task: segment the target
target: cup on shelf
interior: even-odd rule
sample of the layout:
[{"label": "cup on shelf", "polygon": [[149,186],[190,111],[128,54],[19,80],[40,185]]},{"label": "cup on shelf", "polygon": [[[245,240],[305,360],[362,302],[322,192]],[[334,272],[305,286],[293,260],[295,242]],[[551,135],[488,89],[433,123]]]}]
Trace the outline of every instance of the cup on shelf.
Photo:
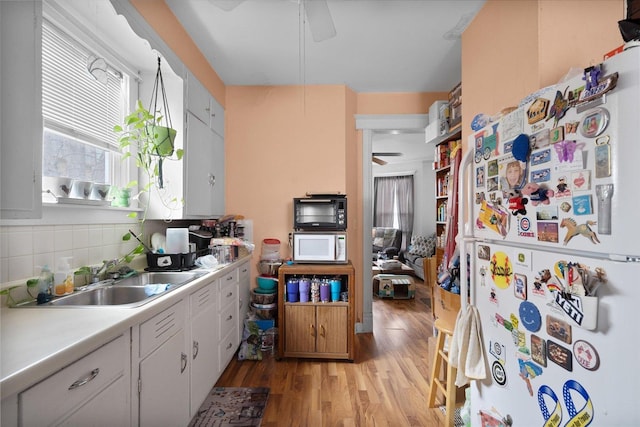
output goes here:
[{"label": "cup on shelf", "polygon": [[334,302],[339,301],[340,298],[341,284],[340,280],[336,279],[334,279],[330,280],[331,301]]},{"label": "cup on shelf", "polygon": [[311,283],[310,279],[305,278],[301,278],[299,281],[299,296],[300,294],[299,301],[302,302],[309,302],[310,290]]},{"label": "cup on shelf", "polygon": [[296,278],[289,278],[286,285],[287,293],[287,301],[290,302],[298,302],[299,300],[299,280]]},{"label": "cup on shelf", "polygon": [[323,280],[320,284],[320,301],[323,302],[329,302],[330,300],[330,286],[329,282]]}]

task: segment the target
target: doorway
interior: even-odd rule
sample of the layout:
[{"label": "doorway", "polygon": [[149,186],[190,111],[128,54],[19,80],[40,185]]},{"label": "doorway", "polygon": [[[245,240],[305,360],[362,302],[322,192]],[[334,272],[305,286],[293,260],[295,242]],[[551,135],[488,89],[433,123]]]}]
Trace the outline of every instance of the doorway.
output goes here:
[{"label": "doorway", "polygon": [[363,280],[362,300],[363,313],[362,322],[356,324],[356,333],[365,333],[373,331],[372,299],[372,277],[371,260],[373,256],[370,233],[365,232],[372,229],[373,223],[372,213],[373,209],[373,184],[372,149],[374,139],[377,133],[387,133],[393,130],[401,132],[413,132],[424,131],[428,121],[428,114],[410,114],[408,115],[356,115],[356,129],[362,130],[362,169],[363,173],[362,180],[363,212],[367,214],[362,218],[363,236],[362,246],[363,250],[361,267]]}]

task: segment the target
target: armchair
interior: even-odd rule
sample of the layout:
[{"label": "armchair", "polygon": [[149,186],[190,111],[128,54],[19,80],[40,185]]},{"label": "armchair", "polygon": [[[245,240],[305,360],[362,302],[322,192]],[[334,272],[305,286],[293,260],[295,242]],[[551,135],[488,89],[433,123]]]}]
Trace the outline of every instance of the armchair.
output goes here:
[{"label": "armchair", "polygon": [[388,259],[398,255],[400,251],[402,239],[402,233],[399,229],[388,227],[373,227],[372,232],[372,245],[373,259],[376,260],[379,252],[385,254]]}]

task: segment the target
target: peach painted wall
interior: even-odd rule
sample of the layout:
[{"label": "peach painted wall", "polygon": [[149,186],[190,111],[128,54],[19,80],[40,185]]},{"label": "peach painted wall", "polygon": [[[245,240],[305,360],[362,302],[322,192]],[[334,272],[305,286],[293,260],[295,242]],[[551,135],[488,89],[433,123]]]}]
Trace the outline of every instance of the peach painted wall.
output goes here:
[{"label": "peach painted wall", "polygon": [[437,100],[446,100],[448,97],[448,92],[432,92],[430,93],[361,93],[357,95],[357,114],[423,114],[428,113],[429,107]]},{"label": "peach painted wall", "polygon": [[578,2],[571,0],[524,0],[514,1],[488,0],[462,36],[463,128],[463,143],[471,133],[469,124],[477,113],[495,114],[507,106],[517,106],[520,100],[533,91],[556,82],[566,74],[571,67],[583,67],[602,61],[603,54],[622,44],[616,21],[624,18],[624,0],[594,0]]},{"label": "peach painted wall", "polygon": [[225,85],[174,15],[164,0],[130,0],[131,3],[163,40],[182,61],[187,67],[209,91],[224,108],[225,104]]}]

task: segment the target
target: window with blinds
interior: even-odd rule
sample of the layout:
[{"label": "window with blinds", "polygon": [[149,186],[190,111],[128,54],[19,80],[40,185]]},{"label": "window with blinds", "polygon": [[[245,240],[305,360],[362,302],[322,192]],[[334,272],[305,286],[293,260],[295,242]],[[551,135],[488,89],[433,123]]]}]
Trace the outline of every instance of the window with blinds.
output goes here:
[{"label": "window with blinds", "polygon": [[42,78],[44,129],[43,152],[43,176],[63,176],[85,181],[122,185],[120,153],[116,135],[113,131],[113,126],[122,123],[127,97],[126,77],[100,58],[94,72],[90,73],[91,65],[96,66],[97,55],[87,50],[78,42],[45,19],[43,23]]}]

